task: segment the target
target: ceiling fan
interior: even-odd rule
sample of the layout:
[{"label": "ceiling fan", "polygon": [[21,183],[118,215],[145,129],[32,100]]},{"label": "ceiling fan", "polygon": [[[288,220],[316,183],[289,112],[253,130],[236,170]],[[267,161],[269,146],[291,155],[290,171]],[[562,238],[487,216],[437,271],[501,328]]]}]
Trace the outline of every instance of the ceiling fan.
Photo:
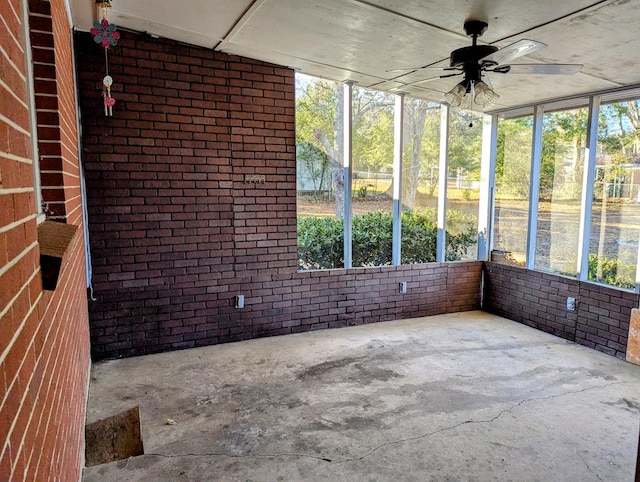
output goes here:
[{"label": "ceiling fan", "polygon": [[[483,79],[486,73],[510,74],[550,74],[571,75],[576,73],[582,68],[582,64],[513,64],[509,62],[545,47],[546,44],[531,40],[520,40],[501,49],[491,45],[477,45],[477,39],[488,29],[488,23],[480,20],[467,20],[464,24],[464,29],[467,35],[472,37],[472,45],[454,50],[450,55],[450,67],[434,69],[449,72],[453,72],[415,82],[407,85],[414,85],[439,79],[463,75],[464,79],[445,94],[445,99],[452,107],[460,106],[466,94],[470,94],[472,101],[484,107],[496,101],[500,97]],[[434,70],[433,66],[425,68],[389,70],[388,72],[394,72],[428,70]]]}]

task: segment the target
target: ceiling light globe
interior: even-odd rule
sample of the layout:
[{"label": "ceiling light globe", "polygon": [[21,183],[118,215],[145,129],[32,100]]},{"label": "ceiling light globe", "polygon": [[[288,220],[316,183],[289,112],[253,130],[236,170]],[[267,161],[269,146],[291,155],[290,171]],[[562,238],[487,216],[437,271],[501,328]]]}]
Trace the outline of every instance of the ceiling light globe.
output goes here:
[{"label": "ceiling light globe", "polygon": [[475,92],[474,101],[475,103],[484,107],[488,105],[497,101],[500,96],[494,91],[485,83],[482,81],[480,81],[475,84],[474,88]]},{"label": "ceiling light globe", "polygon": [[460,106],[463,98],[466,93],[466,87],[460,83],[444,95],[446,101],[450,106],[455,107]]}]

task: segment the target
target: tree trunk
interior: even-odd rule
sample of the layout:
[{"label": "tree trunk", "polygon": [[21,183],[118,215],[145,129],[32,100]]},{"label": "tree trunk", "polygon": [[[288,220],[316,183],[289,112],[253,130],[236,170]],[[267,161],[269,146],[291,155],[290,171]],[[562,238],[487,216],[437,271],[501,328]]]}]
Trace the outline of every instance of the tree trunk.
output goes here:
[{"label": "tree trunk", "polygon": [[572,183],[572,198],[579,199],[581,195],[582,187],[582,181],[584,162],[583,154],[583,149],[581,149],[581,140],[579,136],[576,136],[573,140],[573,161],[572,172],[573,176]]},{"label": "tree trunk", "polygon": [[344,216],[344,192],[345,192],[343,159],[344,153],[344,125],[343,121],[344,103],[344,92],[342,84],[336,84],[336,115],[333,122],[334,138],[334,155],[330,157],[332,172],[332,178],[334,186],[335,208],[336,218],[341,220]]},{"label": "tree trunk", "polygon": [[336,84],[335,96],[336,102],[336,114],[333,120],[333,142],[328,138],[326,134],[319,129],[314,130],[314,134],[316,138],[324,148],[328,156],[329,166],[331,170],[331,176],[335,201],[335,208],[336,218],[340,219],[344,217],[344,171],[343,162],[344,128],[343,124],[344,94],[341,84]]},{"label": "tree trunk", "polygon": [[340,219],[344,217],[344,191],[345,193],[344,184],[344,169],[341,165],[339,168],[332,167],[331,172],[332,182],[334,191],[334,195],[336,214],[336,218]]},{"label": "tree trunk", "polygon": [[[405,124],[410,135],[410,140],[412,144],[411,155],[409,162],[404,165],[403,174],[403,195],[402,202],[404,206],[411,208],[415,207],[415,199],[418,191],[422,141],[427,113],[429,109],[429,104],[425,101],[420,101],[417,105],[413,104],[413,112],[406,116],[405,120]],[[409,109],[405,109],[405,114],[409,114]]]}]

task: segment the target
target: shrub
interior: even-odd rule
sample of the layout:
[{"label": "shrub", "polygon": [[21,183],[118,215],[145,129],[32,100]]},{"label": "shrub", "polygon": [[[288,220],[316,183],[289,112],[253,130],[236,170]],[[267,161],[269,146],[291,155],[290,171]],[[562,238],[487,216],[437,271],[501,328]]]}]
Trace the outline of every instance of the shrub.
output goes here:
[{"label": "shrub", "polygon": [[392,254],[392,232],[393,218],[392,213],[381,211],[374,211],[361,215],[353,216],[352,225],[352,248],[353,266],[378,266],[391,264]]},{"label": "shrub", "polygon": [[343,267],[343,220],[332,217],[308,217],[306,218],[298,218],[297,223],[297,229],[299,268],[308,270],[313,269],[324,269]]},{"label": "shrub", "polygon": [[595,254],[589,254],[588,263],[588,280],[607,284],[613,286],[629,289],[635,288],[636,266],[617,259],[599,257]]},{"label": "shrub", "polygon": [[[338,268],[343,266],[343,220],[330,217],[298,218],[298,247],[299,269],[321,269]],[[374,211],[361,215],[355,215],[352,220],[353,258],[353,266],[373,266],[390,265],[392,260],[392,235],[393,217],[391,212]],[[435,210],[431,209],[402,211],[402,263],[422,263],[435,261],[437,237],[437,226],[430,220],[435,219]],[[474,219],[458,211],[447,211],[447,226],[446,260],[450,261],[459,260],[469,247],[476,243],[477,236]]]}]

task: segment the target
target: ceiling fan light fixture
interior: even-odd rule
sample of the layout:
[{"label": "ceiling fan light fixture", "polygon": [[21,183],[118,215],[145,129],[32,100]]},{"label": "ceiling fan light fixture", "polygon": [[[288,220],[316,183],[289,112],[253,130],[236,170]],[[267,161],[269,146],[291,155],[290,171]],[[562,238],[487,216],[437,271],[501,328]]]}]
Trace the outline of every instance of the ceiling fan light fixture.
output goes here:
[{"label": "ceiling fan light fixture", "polygon": [[464,81],[457,84],[448,92],[444,95],[445,99],[450,106],[455,107],[460,106],[465,95],[467,90]]},{"label": "ceiling fan light fixture", "polygon": [[488,105],[497,101],[500,96],[493,90],[483,81],[479,81],[475,83],[474,89],[475,91],[474,101],[475,103],[484,107]]},{"label": "ceiling fan light fixture", "polygon": [[[449,62],[449,67],[433,67],[435,62],[426,67],[399,70],[408,73],[423,70],[440,70],[444,74],[406,84],[400,79],[401,84],[408,86],[414,85],[429,81],[464,75],[464,80],[455,86],[448,92],[444,94],[445,102],[454,107],[459,107],[464,103],[472,110],[474,105],[485,107],[497,101],[501,97],[486,83],[482,81],[484,75],[489,73],[504,74],[510,73],[517,74],[544,74],[567,75],[574,74],[581,70],[582,65],[576,64],[514,64],[510,62],[547,46],[543,43],[532,40],[521,39],[501,49],[493,45],[478,45],[478,39],[488,27],[487,21],[468,19],[464,24],[464,29],[467,35],[472,37],[472,45],[455,49],[450,53]],[[389,80],[398,80],[399,76]]]}]

